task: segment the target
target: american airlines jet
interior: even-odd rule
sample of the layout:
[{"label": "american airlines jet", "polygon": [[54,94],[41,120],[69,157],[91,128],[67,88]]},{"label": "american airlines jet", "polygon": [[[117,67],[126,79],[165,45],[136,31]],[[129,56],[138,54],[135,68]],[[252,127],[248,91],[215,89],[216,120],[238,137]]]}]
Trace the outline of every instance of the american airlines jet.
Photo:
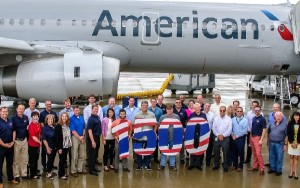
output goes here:
[{"label": "american airlines jet", "polygon": [[239,74],[298,74],[300,70],[300,58],[298,54],[298,37],[292,34],[297,32],[297,24],[291,24],[299,17],[296,6],[286,4],[278,5],[254,5],[172,2],[125,1],[78,0],[0,0],[0,71],[0,94],[27,99],[33,96],[40,100],[50,99],[57,103],[67,96],[75,96],[93,94],[100,95],[116,93],[118,80],[120,71],[166,72],[179,73],[216,73]]}]

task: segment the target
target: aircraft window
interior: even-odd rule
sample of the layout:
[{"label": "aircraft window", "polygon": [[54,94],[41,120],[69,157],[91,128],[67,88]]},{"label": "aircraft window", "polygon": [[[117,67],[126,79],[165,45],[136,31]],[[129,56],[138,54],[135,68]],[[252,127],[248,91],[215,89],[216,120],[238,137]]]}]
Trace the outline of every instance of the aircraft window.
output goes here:
[{"label": "aircraft window", "polygon": [[283,24],[282,23],[279,27],[279,29],[282,33],[283,32],[285,28]]},{"label": "aircraft window", "polygon": [[14,24],[14,19],[10,19],[10,23],[9,21],[10,25],[12,25]]},{"label": "aircraft window", "polygon": [[274,25],[271,25],[270,28],[271,31],[274,31],[275,27]]},{"label": "aircraft window", "polygon": [[60,20],[59,18],[57,21],[57,26],[61,26],[62,22],[61,18]]},{"label": "aircraft window", "polygon": [[43,27],[46,23],[46,20],[45,19],[41,19],[41,24]]},{"label": "aircraft window", "polygon": [[97,22],[95,19],[93,20],[92,21],[92,26],[96,26]]},{"label": "aircraft window", "polygon": [[222,29],[225,30],[227,29],[227,26],[224,22],[222,25]]},{"label": "aircraft window", "polygon": [[252,24],[251,27],[252,30],[256,30],[257,29],[255,24]]},{"label": "aircraft window", "polygon": [[232,24],[232,28],[233,30],[237,30],[237,24]]},{"label": "aircraft window", "polygon": [[108,22],[105,20],[103,20],[101,24],[104,28],[105,27],[108,26]]},{"label": "aircraft window", "polygon": [[86,26],[87,23],[86,20],[82,20],[82,26]]},{"label": "aircraft window", "polygon": [[1,19],[0,21],[0,25],[4,25],[4,21],[5,23],[4,19]]},{"label": "aircraft window", "polygon": [[122,22],[122,27],[126,27],[127,25],[127,23],[124,19]]},{"label": "aircraft window", "polygon": [[172,27],[175,28],[177,27],[177,23],[176,22],[172,22]]},{"label": "aircraft window", "polygon": [[265,30],[265,25],[263,23],[261,26],[261,30],[265,31],[263,30]]},{"label": "aircraft window", "polygon": [[137,21],[133,21],[132,23],[133,27],[137,27]]},{"label": "aircraft window", "polygon": [[246,30],[246,24],[243,23],[241,27],[242,30]]},{"label": "aircraft window", "polygon": [[24,19],[20,19],[19,23],[20,25],[24,25]]},{"label": "aircraft window", "polygon": [[34,25],[34,19],[30,19],[29,22],[30,25]]},{"label": "aircraft window", "polygon": [[192,29],[197,29],[198,27],[198,25],[195,21],[192,26],[194,28]]},{"label": "aircraft window", "polygon": [[217,24],[215,23],[214,22],[212,26],[214,26],[211,28],[216,29],[217,29]]},{"label": "aircraft window", "polygon": [[116,19],[115,21],[114,19],[112,22],[112,27],[116,27],[117,23]]},{"label": "aircraft window", "polygon": [[76,26],[76,20],[72,20],[72,26]]}]

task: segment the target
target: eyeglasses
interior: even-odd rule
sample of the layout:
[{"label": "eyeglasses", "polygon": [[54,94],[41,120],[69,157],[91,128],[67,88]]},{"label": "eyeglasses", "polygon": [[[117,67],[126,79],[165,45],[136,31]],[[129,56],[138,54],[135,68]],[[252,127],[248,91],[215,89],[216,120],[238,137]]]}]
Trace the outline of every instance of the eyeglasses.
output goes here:
[{"label": "eyeglasses", "polygon": [[220,112],[225,112],[225,110],[220,110]]},{"label": "eyeglasses", "polygon": [[260,110],[255,110],[255,112],[260,112]]},{"label": "eyeglasses", "polygon": [[239,112],[244,112],[242,111],[236,111]]},{"label": "eyeglasses", "polygon": [[182,103],[180,102],[174,102],[177,104]]}]

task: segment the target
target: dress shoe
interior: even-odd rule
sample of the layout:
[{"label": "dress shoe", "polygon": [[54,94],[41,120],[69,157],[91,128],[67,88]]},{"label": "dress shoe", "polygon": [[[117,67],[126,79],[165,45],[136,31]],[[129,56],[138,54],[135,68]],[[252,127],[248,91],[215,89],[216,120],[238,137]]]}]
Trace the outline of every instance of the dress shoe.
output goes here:
[{"label": "dress shoe", "polygon": [[20,183],[20,177],[15,177],[15,179],[14,180],[19,183]]},{"label": "dress shoe", "polygon": [[27,180],[31,180],[31,177],[26,176],[22,176],[22,179]]},{"label": "dress shoe", "polygon": [[76,177],[78,177],[78,174],[76,173],[71,173],[71,176]]},{"label": "dress shoe", "polygon": [[271,174],[277,172],[271,169],[268,171],[268,174]]},{"label": "dress shoe", "polygon": [[244,164],[250,163],[250,160],[248,159],[244,161]]},{"label": "dress shoe", "polygon": [[131,171],[127,168],[123,168],[123,172],[129,172]]},{"label": "dress shoe", "polygon": [[226,174],[228,172],[228,168],[224,168],[223,170]]},{"label": "dress shoe", "polygon": [[240,172],[243,170],[241,168],[236,168],[238,169],[235,171]]},{"label": "dress shoe", "polygon": [[247,171],[258,171],[258,169],[256,168],[251,168],[247,169]]},{"label": "dress shoe", "polygon": [[201,166],[197,166],[197,169],[201,171],[202,171],[202,167]]},{"label": "dress shoe", "polygon": [[95,164],[100,165],[102,165],[102,163],[98,161],[96,161]]},{"label": "dress shoe", "polygon": [[185,161],[184,160],[180,160],[180,164],[185,164]]},{"label": "dress shoe", "polygon": [[89,172],[90,175],[98,176],[98,173],[94,171]]},{"label": "dress shoe", "polygon": [[270,167],[270,163],[266,163],[265,165],[266,167]]},{"label": "dress shoe", "polygon": [[14,179],[15,180],[8,181],[8,183],[13,184],[19,184],[21,182],[19,182]]},{"label": "dress shoe", "polygon": [[81,170],[83,171],[78,171],[78,174],[87,174],[87,171],[85,170]]},{"label": "dress shoe", "polygon": [[217,166],[215,166],[211,169],[214,170],[218,170],[220,168]]},{"label": "dress shoe", "polygon": [[293,178],[293,174],[291,175],[289,175],[288,178]]},{"label": "dress shoe", "polygon": [[275,172],[275,175],[278,176],[282,175],[282,172]]},{"label": "dress shoe", "polygon": [[298,177],[297,176],[293,177],[297,180],[298,180]]},{"label": "dress shoe", "polygon": [[194,167],[195,166],[190,166],[189,165],[188,170],[192,170]]}]

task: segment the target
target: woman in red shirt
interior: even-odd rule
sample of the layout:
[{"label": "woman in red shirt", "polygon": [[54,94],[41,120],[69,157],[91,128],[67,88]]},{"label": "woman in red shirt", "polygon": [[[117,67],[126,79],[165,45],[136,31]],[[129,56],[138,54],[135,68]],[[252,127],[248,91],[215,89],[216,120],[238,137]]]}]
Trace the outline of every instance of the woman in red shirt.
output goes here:
[{"label": "woman in red shirt", "polygon": [[30,173],[30,177],[34,179],[39,179],[39,177],[37,174],[37,167],[39,156],[40,149],[41,143],[41,128],[39,123],[38,122],[39,117],[39,113],[34,111],[31,115],[32,119],[32,121],[29,126],[28,131],[28,151],[29,155]]}]

